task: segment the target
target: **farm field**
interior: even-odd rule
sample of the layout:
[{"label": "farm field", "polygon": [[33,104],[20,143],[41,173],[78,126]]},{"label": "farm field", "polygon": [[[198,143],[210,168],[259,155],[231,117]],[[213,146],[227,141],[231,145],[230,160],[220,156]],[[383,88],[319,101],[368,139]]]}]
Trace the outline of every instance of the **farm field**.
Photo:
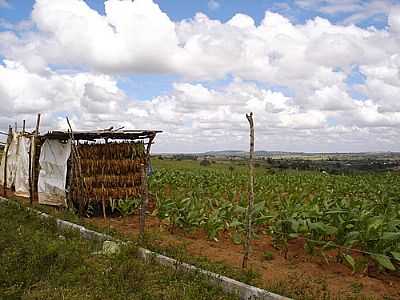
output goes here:
[{"label": "farm field", "polygon": [[[281,263],[305,273],[314,276],[303,262],[314,262],[322,269],[322,277],[331,277],[332,273],[347,274],[351,278],[373,279],[374,284],[379,281],[390,289],[391,285],[400,285],[400,179],[399,173],[391,172],[370,173],[364,172],[348,175],[332,175],[320,172],[276,171],[260,167],[256,169],[254,222],[255,226],[254,257],[253,266],[271,264],[266,272],[274,272],[271,267],[279,269]],[[153,160],[154,173],[150,181],[150,187],[155,203],[153,214],[170,233],[181,232],[201,232],[205,238],[228,250],[240,251],[244,239],[247,198],[248,171],[246,166],[227,163],[217,163],[204,167],[196,161]],[[359,286],[364,286],[366,295],[373,295],[373,287],[364,282]],[[344,280],[330,280],[332,290]],[[236,264],[240,266],[240,254],[236,259]],[[240,246],[236,248],[227,244]],[[400,297],[398,293],[394,297]]]},{"label": "farm field", "polygon": [[119,254],[108,256],[93,253],[101,249],[101,244],[80,239],[78,234],[74,232],[57,232],[55,222],[41,220],[24,210],[10,205],[0,204],[0,299],[236,299],[235,297],[223,294],[219,289],[209,287],[202,278],[196,275],[182,274],[158,265],[146,264],[134,257],[134,248],[121,249]]},{"label": "farm field", "polygon": [[[289,240],[299,238],[305,239],[305,247],[311,254],[318,249],[323,256],[325,250],[340,249],[340,254],[352,268],[361,267],[370,267],[372,263],[387,270],[396,271],[400,265],[400,175],[392,173],[360,173],[356,175],[330,175],[325,173],[288,171],[272,173],[268,170],[260,168],[257,173],[255,188],[255,208],[253,214],[254,222],[258,227],[257,233],[271,235],[275,246],[288,255],[287,245]],[[233,165],[205,168],[200,166],[189,169],[184,166],[180,169],[178,164],[174,168],[174,162],[155,162],[156,171],[149,182],[156,201],[156,210],[152,213],[167,223],[172,231],[176,228],[189,229],[200,227],[206,231],[208,238],[217,240],[220,232],[230,230],[233,242],[240,243],[244,227],[247,203],[247,187],[248,177],[244,166],[238,166],[236,171]],[[366,260],[360,265],[356,266],[352,251],[345,248],[352,248],[366,252]]]}]

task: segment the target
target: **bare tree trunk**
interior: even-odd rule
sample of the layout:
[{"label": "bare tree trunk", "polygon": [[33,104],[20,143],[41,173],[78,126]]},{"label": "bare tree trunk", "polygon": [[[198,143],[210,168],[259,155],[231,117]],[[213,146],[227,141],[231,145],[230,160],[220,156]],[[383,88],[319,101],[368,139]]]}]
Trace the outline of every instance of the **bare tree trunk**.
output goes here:
[{"label": "bare tree trunk", "polygon": [[250,129],[250,144],[249,167],[250,178],[249,191],[249,199],[247,212],[246,233],[246,238],[244,248],[245,251],[242,264],[242,268],[247,268],[248,262],[249,257],[251,249],[252,227],[252,216],[254,204],[254,161],[253,163],[254,155],[254,130],[253,113],[251,112],[250,114],[246,114],[246,117],[249,123]]},{"label": "bare tree trunk", "polygon": [[140,239],[143,240],[144,238],[145,224],[145,220],[148,203],[148,188],[147,181],[146,168],[147,164],[142,164],[141,167],[141,172],[142,192],[142,200],[139,209],[139,221]]}]

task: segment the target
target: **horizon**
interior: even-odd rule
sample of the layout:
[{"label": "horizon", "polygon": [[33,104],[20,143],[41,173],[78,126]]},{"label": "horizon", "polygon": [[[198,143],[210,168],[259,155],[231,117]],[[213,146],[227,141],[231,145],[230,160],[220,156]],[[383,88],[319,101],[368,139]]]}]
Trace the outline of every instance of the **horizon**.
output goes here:
[{"label": "horizon", "polygon": [[42,130],[66,128],[65,116],[69,116],[75,130],[114,127],[159,129],[164,132],[156,137],[153,153],[198,153],[236,148],[248,149],[248,125],[244,114],[254,111],[256,147],[270,151],[322,153],[400,152],[400,3],[396,0],[348,0],[344,2],[318,0],[252,1],[203,0],[199,1],[143,0],[0,0],[0,129],[25,119],[28,127],[34,126],[37,113],[42,113]]},{"label": "horizon", "polygon": [[[356,152],[302,152],[290,151],[268,150],[256,150],[255,148],[255,154],[257,154],[257,152],[278,153],[291,154],[305,154],[316,155],[320,154],[324,155],[335,154],[341,155],[342,154],[388,154],[400,154],[400,151],[378,151]],[[198,155],[212,153],[226,152],[230,152],[249,153],[249,151],[243,150],[211,150],[213,151],[197,152],[152,152],[152,155],[163,155],[163,154],[167,155],[171,154],[194,155]]]}]

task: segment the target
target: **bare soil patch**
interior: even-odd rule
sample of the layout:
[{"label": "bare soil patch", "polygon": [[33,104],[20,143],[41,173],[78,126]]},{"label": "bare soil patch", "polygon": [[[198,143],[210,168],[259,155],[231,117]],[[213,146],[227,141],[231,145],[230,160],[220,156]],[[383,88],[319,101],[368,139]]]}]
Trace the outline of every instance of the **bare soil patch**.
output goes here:
[{"label": "bare soil patch", "polygon": [[[262,288],[286,286],[294,290],[299,289],[307,289],[310,294],[322,298],[325,292],[332,297],[364,299],[368,297],[379,299],[400,299],[400,278],[392,275],[375,272],[369,275],[358,273],[353,274],[351,269],[345,265],[335,261],[335,252],[328,256],[329,264],[321,256],[307,254],[304,249],[304,242],[300,240],[290,241],[289,246],[288,259],[284,258],[283,254],[272,246],[271,237],[262,234],[259,239],[252,242],[252,252],[249,262],[249,267],[261,275],[258,283]],[[174,246],[179,245],[184,246],[190,255],[206,257],[213,262],[222,262],[227,265],[237,268],[241,266],[243,254],[243,246],[233,243],[228,232],[223,233],[217,242],[208,240],[206,233],[201,230],[186,231],[176,230],[172,233],[168,231],[161,221],[155,217],[149,216],[146,220],[146,230],[157,237],[154,242],[164,246]],[[105,220],[99,217],[84,220],[98,227],[114,229],[128,236],[137,237],[139,226],[137,214],[124,218],[109,218]],[[264,257],[265,252],[272,253],[272,259],[267,261]]]}]

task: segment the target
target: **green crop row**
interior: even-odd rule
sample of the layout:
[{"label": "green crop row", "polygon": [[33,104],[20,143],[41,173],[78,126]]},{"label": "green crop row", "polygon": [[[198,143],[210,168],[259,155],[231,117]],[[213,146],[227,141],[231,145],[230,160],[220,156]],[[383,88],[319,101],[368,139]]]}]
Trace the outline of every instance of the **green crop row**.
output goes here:
[{"label": "green crop row", "polygon": [[[327,260],[326,251],[336,250],[338,260],[346,261],[354,270],[367,270],[372,266],[397,272],[400,268],[400,176],[393,173],[346,175],[331,175],[315,172],[281,172],[273,174],[258,171],[255,183],[255,207],[253,214],[256,234],[266,233],[271,236],[275,245],[287,256],[288,242],[292,239],[303,239],[306,252],[323,255]],[[241,243],[243,238],[248,194],[248,174],[244,170],[212,169],[208,168],[184,169],[161,168],[156,170],[150,181],[151,192],[156,196],[156,209],[153,213],[166,222],[172,231],[176,227],[188,230],[195,228],[203,228],[207,233],[209,238],[217,240],[220,233],[227,230],[235,243]]]}]

